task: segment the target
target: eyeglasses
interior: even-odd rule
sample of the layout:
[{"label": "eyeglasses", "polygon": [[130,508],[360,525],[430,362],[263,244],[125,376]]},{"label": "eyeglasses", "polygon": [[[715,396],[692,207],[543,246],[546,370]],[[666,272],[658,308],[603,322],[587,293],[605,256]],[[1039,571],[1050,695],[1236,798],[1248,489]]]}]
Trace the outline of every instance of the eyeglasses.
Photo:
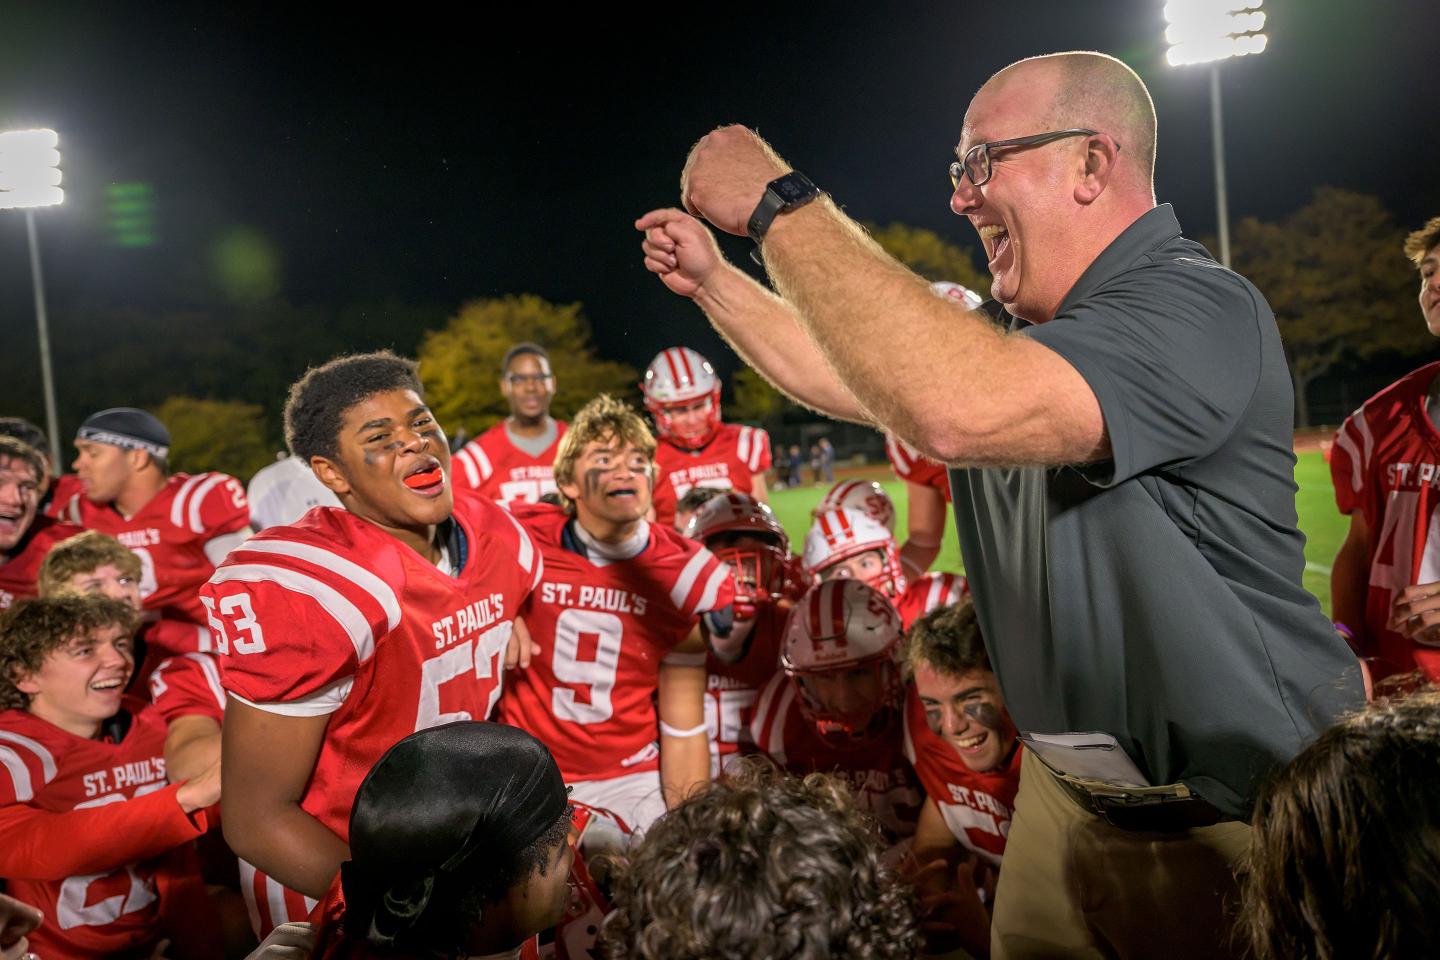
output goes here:
[{"label": "eyeglasses", "polygon": [[991,156],[992,151],[997,149],[1043,145],[1061,139],[1076,136],[1094,136],[1098,131],[1079,128],[1070,128],[1062,130],[1005,140],[982,143],[971,147],[965,154],[962,160],[953,161],[949,166],[952,189],[958,189],[962,177],[968,176],[974,186],[978,187],[988,182],[993,172]]}]

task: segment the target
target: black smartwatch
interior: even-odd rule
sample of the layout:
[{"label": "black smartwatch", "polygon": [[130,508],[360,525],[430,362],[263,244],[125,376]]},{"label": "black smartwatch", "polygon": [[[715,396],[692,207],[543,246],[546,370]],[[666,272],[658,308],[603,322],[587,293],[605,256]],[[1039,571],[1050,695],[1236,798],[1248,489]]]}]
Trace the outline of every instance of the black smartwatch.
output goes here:
[{"label": "black smartwatch", "polygon": [[[777,215],[797,209],[814,199],[821,191],[804,175],[795,170],[768,183],[765,194],[749,218],[746,231],[758,248]],[[758,249],[751,254],[758,261]]]}]

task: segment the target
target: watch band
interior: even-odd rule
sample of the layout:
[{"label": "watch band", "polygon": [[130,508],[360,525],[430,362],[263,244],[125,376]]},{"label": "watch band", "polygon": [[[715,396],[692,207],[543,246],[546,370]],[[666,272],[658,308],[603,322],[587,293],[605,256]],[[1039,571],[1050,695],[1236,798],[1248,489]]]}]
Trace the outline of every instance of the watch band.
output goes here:
[{"label": "watch band", "polygon": [[799,208],[814,199],[820,192],[809,179],[796,170],[768,182],[765,193],[747,222],[747,233],[756,245],[760,245],[774,220],[779,214]]}]

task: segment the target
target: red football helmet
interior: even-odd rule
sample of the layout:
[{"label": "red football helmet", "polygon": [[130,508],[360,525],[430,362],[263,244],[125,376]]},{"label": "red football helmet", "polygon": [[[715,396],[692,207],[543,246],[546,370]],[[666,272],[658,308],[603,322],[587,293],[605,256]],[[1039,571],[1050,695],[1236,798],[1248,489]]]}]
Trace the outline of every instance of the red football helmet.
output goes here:
[{"label": "red football helmet", "polygon": [[898,664],[901,618],[886,596],[859,580],[839,579],[813,585],[792,611],[786,625],[780,665],[796,688],[801,711],[823,739],[835,746],[856,745],[884,731],[888,714],[898,717],[903,699],[903,684]]},{"label": "red football helmet", "polygon": [[[790,554],[788,536],[769,506],[746,494],[730,491],[703,504],[690,519],[685,532],[686,537],[702,542],[733,569],[737,593],[735,610],[738,620],[754,618],[756,605],[765,601],[798,598],[812,578],[802,574],[798,577],[794,557]],[[728,542],[736,539],[725,534],[748,534],[766,542],[737,544]]]},{"label": "red football helmet", "polygon": [[896,524],[896,511],[894,503],[881,484],[874,481],[849,480],[837,483],[819,502],[812,512],[812,519],[825,511],[846,508],[857,510],[864,513],[883,525],[893,534]]},{"label": "red football helmet", "polygon": [[[721,421],[720,405],[721,383],[711,364],[697,352],[687,347],[674,347],[664,350],[653,359],[646,371],[641,388],[645,398],[645,407],[654,419],[658,434],[680,447],[688,449],[700,449],[715,436]],[[678,424],[676,416],[698,404],[703,404],[703,418],[695,426]]]},{"label": "red football helmet", "polygon": [[873,574],[862,579],[891,598],[899,597],[907,586],[893,534],[880,523],[866,514],[852,508],[841,508],[819,512],[806,538],[804,552],[805,569],[813,575],[827,580],[826,571],[845,561],[870,551],[880,551],[882,560],[879,569]]}]

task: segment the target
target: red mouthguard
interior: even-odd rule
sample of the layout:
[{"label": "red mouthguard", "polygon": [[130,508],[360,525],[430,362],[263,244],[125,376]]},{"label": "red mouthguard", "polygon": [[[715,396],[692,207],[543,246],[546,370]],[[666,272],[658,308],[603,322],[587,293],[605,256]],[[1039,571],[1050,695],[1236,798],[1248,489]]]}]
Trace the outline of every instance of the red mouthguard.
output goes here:
[{"label": "red mouthguard", "polygon": [[439,467],[428,469],[405,477],[403,481],[408,487],[416,489],[430,486],[439,483],[443,480],[443,473]]}]

